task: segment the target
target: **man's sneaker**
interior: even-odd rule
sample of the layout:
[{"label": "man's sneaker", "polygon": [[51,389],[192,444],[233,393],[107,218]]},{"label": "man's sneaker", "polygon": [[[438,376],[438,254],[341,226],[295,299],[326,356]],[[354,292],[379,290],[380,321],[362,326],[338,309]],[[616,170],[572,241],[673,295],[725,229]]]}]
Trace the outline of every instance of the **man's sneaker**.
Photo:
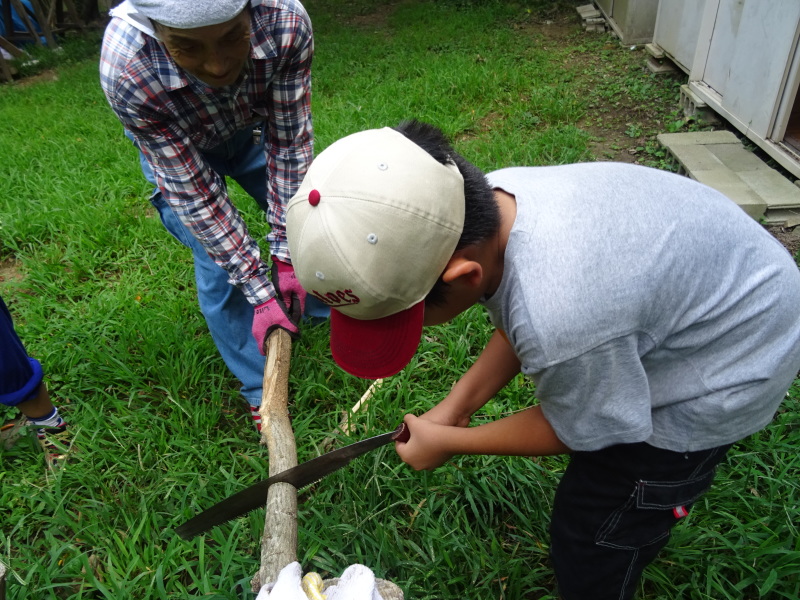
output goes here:
[{"label": "man's sneaker", "polygon": [[63,466],[67,459],[71,449],[71,441],[69,429],[66,424],[56,427],[45,427],[36,429],[36,434],[38,441],[44,452],[48,468],[52,470]]}]

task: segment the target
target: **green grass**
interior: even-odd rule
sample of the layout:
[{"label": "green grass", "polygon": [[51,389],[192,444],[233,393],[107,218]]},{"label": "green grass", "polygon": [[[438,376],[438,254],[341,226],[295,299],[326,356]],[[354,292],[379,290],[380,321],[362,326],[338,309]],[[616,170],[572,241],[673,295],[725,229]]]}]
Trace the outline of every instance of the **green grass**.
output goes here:
[{"label": "green grass", "polygon": [[[45,364],[48,383],[70,421],[78,451],[68,468],[50,477],[32,439],[0,452],[0,559],[10,567],[8,598],[69,599],[252,598],[249,581],[258,568],[264,511],[257,511],[187,544],[171,530],[188,517],[267,475],[268,465],[234,381],[218,357],[196,303],[190,256],[166,234],[147,202],[149,191],[135,155],[99,90],[96,54],[80,60],[81,45],[57,63],[56,75],[0,87],[0,181],[0,260],[15,273],[0,286],[30,352]],[[645,53],[622,48],[608,36],[583,34],[570,2],[385,1],[308,1],[316,36],[313,105],[318,152],[343,135],[416,116],[442,126],[465,156],[485,170],[515,164],[551,164],[605,158],[637,148],[642,163],[668,166],[651,141],[656,132],[684,128],[676,112],[679,78],[656,79],[643,68]],[[554,598],[546,530],[553,496],[565,459],[463,457],[432,473],[415,473],[403,465],[390,447],[364,457],[300,494],[299,558],[305,569],[336,576],[350,563],[361,562],[401,586],[410,600]],[[796,383],[772,426],[738,445],[720,472],[717,484],[675,534],[669,547],[645,574],[640,597],[647,599],[800,598],[800,544],[798,540],[800,383]],[[449,326],[430,330],[411,366],[385,383],[344,444],[394,427],[406,412],[422,412],[442,397],[487,340],[490,328],[481,309],[471,309]],[[327,350],[327,325],[308,330],[292,350],[291,409],[300,460],[307,459],[369,385],[336,369]],[[492,419],[526,405],[532,386],[520,376],[477,418]],[[235,187],[233,192],[252,230],[264,232],[254,203]],[[562,34],[551,36],[543,22],[551,20]]]}]

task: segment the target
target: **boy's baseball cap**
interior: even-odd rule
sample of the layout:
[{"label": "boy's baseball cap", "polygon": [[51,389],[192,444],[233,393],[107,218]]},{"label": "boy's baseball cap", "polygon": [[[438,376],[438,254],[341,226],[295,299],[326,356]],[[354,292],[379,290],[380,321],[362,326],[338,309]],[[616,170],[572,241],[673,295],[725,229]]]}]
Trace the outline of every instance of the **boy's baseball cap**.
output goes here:
[{"label": "boy's baseball cap", "polygon": [[385,378],[400,371],[412,359],[421,338],[425,298],[444,270],[460,238],[464,222],[464,181],[455,163],[441,164],[414,142],[392,128],[366,130],[338,140],[314,159],[299,189],[287,206],[286,222],[288,242],[296,275],[307,292],[331,307],[331,352],[338,365],[350,374],[369,379]]}]

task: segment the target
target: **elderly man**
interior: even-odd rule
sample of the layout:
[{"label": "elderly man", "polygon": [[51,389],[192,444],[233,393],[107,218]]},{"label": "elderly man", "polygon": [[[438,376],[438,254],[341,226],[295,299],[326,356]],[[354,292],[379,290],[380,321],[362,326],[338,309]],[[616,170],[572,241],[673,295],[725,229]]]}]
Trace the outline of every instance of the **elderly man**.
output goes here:
[{"label": "elderly man", "polygon": [[[144,176],[156,186],[151,201],[169,232],[193,252],[199,303],[222,359],[242,384],[241,392],[249,404],[257,430],[261,428],[257,410],[261,399],[265,337],[277,327],[297,336],[301,311],[311,318],[326,318],[330,310],[313,298],[308,298],[294,275],[285,234],[285,205],[295,192],[312,157],[313,134],[310,110],[310,71],[313,53],[312,25],[302,5],[295,0],[127,0],[112,10],[103,41],[100,68],[101,84],[110,105],[139,151]],[[266,213],[271,232],[266,236],[273,265],[269,268],[227,192],[226,176],[238,182]]]}]

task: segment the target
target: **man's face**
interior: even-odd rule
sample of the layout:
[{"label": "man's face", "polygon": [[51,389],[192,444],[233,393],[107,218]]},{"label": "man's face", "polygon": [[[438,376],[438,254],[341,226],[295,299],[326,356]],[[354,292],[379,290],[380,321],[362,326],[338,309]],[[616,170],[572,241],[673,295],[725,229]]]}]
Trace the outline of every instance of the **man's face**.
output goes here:
[{"label": "man's face", "polygon": [[178,66],[212,87],[219,87],[229,85],[235,82],[241,73],[250,52],[250,11],[246,8],[232,20],[220,24],[190,29],[178,29],[157,25],[158,32],[167,50]]}]

